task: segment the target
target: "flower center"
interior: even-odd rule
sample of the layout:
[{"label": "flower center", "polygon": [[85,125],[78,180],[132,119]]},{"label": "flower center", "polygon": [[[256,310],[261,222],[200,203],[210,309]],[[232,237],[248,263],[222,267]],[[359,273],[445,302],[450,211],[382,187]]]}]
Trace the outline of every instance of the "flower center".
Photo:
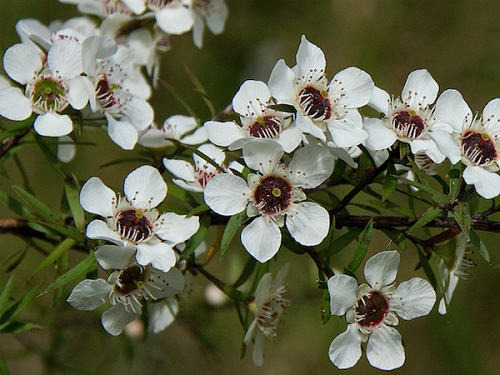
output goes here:
[{"label": "flower center", "polygon": [[257,324],[262,333],[268,337],[273,338],[277,336],[277,328],[284,310],[288,305],[289,301],[283,298],[282,295],[286,290],[285,286],[283,286],[264,303],[260,307],[257,312]]},{"label": "flower center", "polygon": [[290,206],[292,198],[293,192],[292,186],[290,184],[287,180],[281,177],[271,175],[263,178],[257,186],[254,193],[254,200],[257,207],[263,214],[274,215],[286,210]]},{"label": "flower center", "polygon": [[120,105],[119,101],[114,96],[113,90],[119,89],[119,86],[115,84],[110,85],[105,75],[103,75],[97,84],[95,89],[96,91],[96,96],[97,100],[101,106],[105,110],[110,111],[116,108]]},{"label": "flower center", "polygon": [[102,4],[103,9],[105,14],[111,15],[112,14],[132,15],[133,14],[131,10],[125,5],[123,4],[121,0],[104,0]]},{"label": "flower center", "polygon": [[405,138],[409,140],[414,140],[420,137],[425,133],[426,127],[426,121],[419,116],[413,109],[408,111],[401,111],[393,114],[393,119],[392,124],[393,130],[397,133],[398,137]]},{"label": "flower center", "polygon": [[280,118],[275,116],[265,116],[263,117],[258,117],[256,121],[250,126],[249,131],[250,136],[258,138],[277,138],[281,132],[282,128],[282,122]]},{"label": "flower center", "polygon": [[498,157],[498,155],[494,141],[488,134],[469,130],[464,133],[461,138],[461,148],[462,154],[470,160],[474,164],[478,166],[487,166],[493,163]]},{"label": "flower center", "polygon": [[41,74],[33,84],[27,86],[27,94],[33,103],[35,107],[42,111],[44,113],[48,111],[53,111],[57,112],[63,110],[68,104],[66,97],[66,88],[61,81],[53,79],[51,75]]},{"label": "flower center", "polygon": [[221,173],[221,171],[208,164],[205,164],[200,167],[198,165],[196,168],[196,176],[197,180],[202,188],[204,189],[209,181],[214,177],[219,174]]},{"label": "flower center", "polygon": [[301,91],[298,98],[299,99],[299,103],[305,114],[313,120],[318,121],[323,121],[329,119],[331,116],[331,104],[328,98],[328,93],[324,90],[319,90],[313,87],[309,86]]},{"label": "flower center", "polygon": [[119,293],[125,296],[129,296],[132,292],[138,289],[142,289],[144,286],[145,274],[145,270],[143,266],[137,265],[133,265],[121,271],[115,283],[114,289],[116,293]]},{"label": "flower center", "polygon": [[368,328],[372,328],[377,326],[382,323],[384,319],[389,311],[389,305],[387,301],[383,295],[378,291],[372,291],[372,292],[361,297],[356,304],[355,313],[356,311],[356,321],[360,326]]},{"label": "flower center", "polygon": [[124,239],[137,243],[146,240],[152,236],[154,226],[145,215],[143,211],[132,209],[117,212],[116,219],[116,230],[123,240]]}]

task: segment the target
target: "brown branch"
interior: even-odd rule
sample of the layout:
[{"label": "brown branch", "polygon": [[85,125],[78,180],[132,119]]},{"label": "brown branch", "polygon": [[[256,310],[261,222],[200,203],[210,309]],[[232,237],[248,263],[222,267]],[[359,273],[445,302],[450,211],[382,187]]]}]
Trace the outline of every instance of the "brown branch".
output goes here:
[{"label": "brown branch", "polygon": [[30,132],[31,128],[30,126],[21,130],[20,132],[15,135],[11,137],[7,138],[1,142],[0,151],[0,159],[4,157],[10,150],[18,144],[20,140]]}]

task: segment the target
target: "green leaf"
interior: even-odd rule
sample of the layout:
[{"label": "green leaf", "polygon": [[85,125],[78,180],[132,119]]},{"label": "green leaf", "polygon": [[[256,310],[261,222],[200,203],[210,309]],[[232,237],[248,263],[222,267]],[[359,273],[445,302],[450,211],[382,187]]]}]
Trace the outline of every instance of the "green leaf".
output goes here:
[{"label": "green leaf", "polygon": [[222,236],[220,247],[220,257],[222,257],[227,249],[238,229],[247,217],[245,209],[243,211],[235,215],[230,218]]},{"label": "green leaf", "polygon": [[43,290],[38,296],[39,297],[51,292],[56,289],[62,287],[76,278],[81,275],[87,272],[91,267],[95,266],[96,262],[94,254],[94,251],[91,251],[88,257],[74,267],[58,278]]},{"label": "green leaf", "polygon": [[51,223],[60,223],[60,219],[57,213],[54,212],[51,208],[34,196],[25,190],[18,186],[14,185],[12,187],[15,192],[20,196],[22,200],[26,203],[33,209],[35,214]]},{"label": "green leaf", "polygon": [[6,311],[8,302],[9,302],[9,298],[13,289],[14,285],[14,274],[12,274],[9,278],[0,295],[0,316]]},{"label": "green leaf", "polygon": [[373,220],[370,220],[360,236],[359,242],[352,259],[347,267],[352,271],[355,272],[361,264],[366,255],[370,241],[372,233],[373,227]]},{"label": "green leaf", "polygon": [[210,210],[210,208],[207,204],[203,203],[186,214],[187,218],[188,217],[202,213]]},{"label": "green leaf", "polygon": [[3,192],[4,191],[0,191],[0,203],[1,203],[15,213],[21,217],[28,219],[30,219],[34,218],[33,214],[19,201]]},{"label": "green leaf", "polygon": [[389,198],[389,197],[394,191],[397,185],[398,181],[398,180],[393,176],[397,174],[394,164],[388,162],[386,175],[383,187],[383,196],[382,200],[384,201]]},{"label": "green leaf", "polygon": [[487,262],[490,263],[490,256],[488,251],[484,244],[475,230],[471,228],[470,231],[469,235],[469,239],[474,246]]},{"label": "green leaf", "polygon": [[23,309],[34,296],[38,290],[39,286],[37,285],[26,294],[23,297],[23,298],[6,310],[0,317],[0,331],[2,331],[4,327],[12,321]]},{"label": "green leaf", "polygon": [[242,272],[238,278],[232,285],[235,288],[237,288],[244,284],[248,279],[251,275],[256,265],[256,259],[252,256],[250,256]]},{"label": "green leaf", "polygon": [[409,228],[408,233],[410,233],[424,226],[439,216],[442,212],[441,208],[436,208],[432,210],[429,209],[413,226]]},{"label": "green leaf", "polygon": [[330,243],[329,247],[320,252],[321,257],[330,256],[335,254],[339,252],[345,248],[353,241],[357,238],[363,230],[357,227],[352,227],[344,234],[340,237]]},{"label": "green leaf", "polygon": [[395,229],[381,229],[382,232],[393,241],[396,243],[401,250],[405,250],[406,246],[406,241],[407,239],[405,235],[402,231]]},{"label": "green leaf", "polygon": [[198,248],[205,238],[209,228],[210,224],[210,216],[205,214],[200,221],[200,225],[198,230],[187,242],[185,247],[182,252],[180,256],[180,260],[186,259]]},{"label": "green leaf", "polygon": [[[3,326],[2,325],[1,331],[5,333],[19,333],[36,329],[44,329],[45,327],[38,325],[30,323],[15,322],[11,322],[7,324]],[[3,372],[0,372],[0,374],[4,375],[3,374]]]},{"label": "green leaf", "polygon": [[11,126],[7,129],[0,132],[0,142],[1,142],[10,137],[15,136],[20,133],[21,133],[21,131],[29,127],[33,124],[33,118],[29,118],[21,122]]},{"label": "green leaf", "polygon": [[73,219],[76,227],[78,231],[83,231],[85,228],[85,214],[83,209],[80,203],[80,187],[73,174],[65,179],[65,191],[66,199],[70,208]]},{"label": "green leaf", "polygon": [[449,198],[445,195],[440,193],[436,190],[426,185],[404,178],[400,176],[394,176],[398,179],[410,185],[415,187],[424,192],[430,195],[432,199],[438,203],[443,204],[445,204],[449,202]]},{"label": "green leaf", "polygon": [[28,279],[29,280],[41,270],[50,264],[54,263],[57,259],[67,252],[75,243],[74,239],[67,238],[62,242],[43,260],[35,269],[31,274]]},{"label": "green leaf", "polygon": [[55,231],[57,233],[66,237],[72,238],[74,240],[78,243],[82,243],[86,241],[86,237],[82,234],[75,228],[70,226],[66,226],[57,224],[45,223],[38,223],[39,225],[44,226],[51,230]]},{"label": "green leaf", "polygon": [[331,317],[330,295],[330,294],[327,288],[326,290],[323,291],[323,292],[321,300],[321,314],[322,324],[325,325],[327,324]]},{"label": "green leaf", "polygon": [[0,358],[0,374],[3,375],[11,375],[11,374],[8,369],[5,363],[1,357]]},{"label": "green leaf", "polygon": [[422,267],[426,275],[428,280],[432,286],[436,291],[437,287],[437,280],[435,275],[431,267],[427,258],[422,250],[417,246],[418,253],[420,262],[417,268]]},{"label": "green leaf", "polygon": [[381,208],[383,208],[394,212],[398,214],[403,216],[410,217],[414,216],[414,215],[413,211],[392,202],[388,200],[383,201],[373,200],[368,200],[368,203],[372,204]]}]

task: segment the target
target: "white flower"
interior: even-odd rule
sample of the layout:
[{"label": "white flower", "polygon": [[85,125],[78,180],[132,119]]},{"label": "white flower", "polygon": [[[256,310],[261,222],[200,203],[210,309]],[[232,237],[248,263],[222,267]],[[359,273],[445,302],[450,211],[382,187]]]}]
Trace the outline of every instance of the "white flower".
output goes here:
[{"label": "white flower", "polygon": [[471,275],[470,268],[476,266],[475,262],[468,256],[473,252],[468,249],[472,245],[464,233],[460,233],[458,236],[458,242],[454,251],[450,264],[449,264],[442,258],[439,259],[439,270],[441,285],[443,292],[443,296],[439,302],[438,312],[443,315],[447,313],[447,309],[451,301],[453,294],[458,283],[459,279],[468,280]]},{"label": "white flower", "polygon": [[188,217],[171,213],[159,214],[155,207],[162,202],[167,193],[167,186],[160,174],[155,168],[148,166],[142,166],[130,173],[125,180],[124,187],[125,197],[119,197],[98,178],[94,177],[88,180],[82,188],[80,195],[80,201],[83,208],[88,212],[102,216],[106,221],[96,219],[88,224],[86,233],[87,237],[94,239],[105,239],[120,246],[108,246],[99,251],[111,251],[120,252],[123,246],[132,245],[137,251],[136,258],[139,265],[146,265],[150,263],[155,267],[165,272],[175,265],[176,259],[173,246],[186,241],[198,230],[199,220],[197,216]]},{"label": "white flower", "polygon": [[212,143],[224,147],[229,146],[229,150],[234,150],[242,148],[247,142],[257,139],[272,139],[279,143],[287,153],[291,152],[299,145],[302,140],[302,132],[295,125],[291,125],[292,115],[270,109],[270,105],[275,104],[272,99],[269,89],[264,82],[248,80],[244,82],[233,99],[232,104],[234,109],[240,116],[241,122],[241,126],[233,122],[227,122],[207,121],[204,126],[207,130],[208,137]]},{"label": "white flower", "polygon": [[360,144],[366,139],[367,134],[362,128],[362,119],[357,109],[367,104],[371,96],[374,85],[372,79],[366,72],[354,67],[347,68],[336,74],[329,84],[325,74],[326,60],[323,51],[303,36],[296,56],[297,65],[291,69],[281,59],[275,66],[269,79],[269,88],[272,95],[280,103],[292,105],[297,109],[296,128],[326,142],[325,133],[328,129],[332,141],[339,147],[348,147]]},{"label": "white flower", "polygon": [[132,17],[133,13],[131,9],[125,4],[125,1],[119,0],[59,0],[63,3],[76,4],[79,12],[86,14],[90,14],[95,15],[101,18],[105,18],[109,17],[113,15],[118,15]]},{"label": "white flower", "polygon": [[192,5],[194,18],[193,31],[193,39],[195,44],[198,48],[202,47],[205,24],[212,33],[216,35],[220,34],[223,32],[228,13],[228,9],[227,6],[223,0],[194,0]]},{"label": "white flower", "polygon": [[288,264],[281,269],[276,278],[272,280],[271,273],[266,273],[260,280],[255,293],[255,301],[251,306],[254,311],[255,318],[247,329],[244,340],[244,344],[247,345],[253,340],[254,344],[252,357],[253,361],[256,366],[261,366],[263,363],[264,342],[266,338],[274,339],[277,335],[277,329],[285,309],[290,301],[283,298],[283,294],[287,291],[284,281],[288,268]]},{"label": "white flower", "polygon": [[402,366],[405,360],[405,354],[400,333],[394,328],[399,322],[398,317],[407,320],[427,315],[434,305],[436,298],[434,290],[426,280],[419,278],[414,278],[401,284],[396,288],[394,284],[400,260],[400,254],[396,251],[384,251],[370,258],[366,263],[364,271],[365,277],[369,284],[358,284],[355,278],[342,274],[336,275],[328,280],[332,315],[341,316],[345,314],[348,327],[346,331],[335,338],[330,346],[329,355],[331,360],[338,368],[343,369],[353,367],[358,361],[361,355],[361,343],[367,341],[366,354],[371,365],[382,370],[391,370]]},{"label": "white flower", "polygon": [[4,68],[10,78],[24,86],[24,94],[18,87],[9,87],[0,89],[0,115],[15,121],[19,121],[29,118],[33,111],[38,115],[34,123],[34,128],[37,133],[44,136],[57,137],[69,134],[73,129],[72,119],[67,114],[60,114],[70,105],[77,110],[82,108],[88,103],[88,95],[84,78],[79,76],[82,71],[81,52],[81,43],[76,32],[68,29],[54,34],[52,44],[47,54],[43,53],[30,44],[17,44],[9,48],[4,54]]},{"label": "white flower", "polygon": [[125,46],[118,46],[108,37],[90,37],[85,40],[83,44],[84,65],[83,67],[88,79],[88,87],[91,92],[90,99],[90,105],[93,112],[103,112],[108,124],[108,134],[112,140],[122,148],[128,150],[133,149],[139,138],[139,133],[147,128],[153,121],[154,113],[152,108],[146,99],[150,90],[145,88],[137,77],[138,69],[134,64],[133,54]]},{"label": "white flower", "polygon": [[497,173],[500,168],[500,99],[493,99],[485,107],[481,117],[473,116],[472,112],[460,93],[455,90],[446,90],[439,98],[436,104],[436,117],[439,123],[443,123],[452,127],[453,131],[452,136],[443,131],[437,132],[434,138],[440,149],[450,160],[452,164],[462,161],[466,166],[462,176],[466,182],[474,185],[478,194],[487,199],[497,197],[500,193],[500,177]]},{"label": "white flower", "polygon": [[175,115],[166,119],[160,129],[153,125],[148,128],[139,139],[139,144],[151,148],[162,148],[175,145],[169,140],[172,139],[177,140],[184,144],[193,145],[205,143],[208,139],[205,127],[198,128],[197,120],[192,117],[180,115]]},{"label": "white flower", "polygon": [[241,241],[248,252],[260,262],[265,262],[276,254],[281,244],[281,235],[280,228],[285,224],[292,237],[301,244],[307,246],[319,245],[328,233],[330,222],[328,212],[318,204],[306,201],[306,196],[302,189],[316,188],[329,177],[333,170],[333,157],[326,148],[318,146],[307,146],[298,150],[287,167],[279,162],[285,152],[278,143],[270,140],[257,140],[246,144],[243,148],[243,155],[246,165],[257,172],[247,175],[248,183],[241,178],[227,173],[218,175],[209,181],[204,191],[205,201],[215,213],[223,215],[234,215],[246,209],[249,217],[257,217],[242,230]]},{"label": "white flower", "polygon": [[[158,270],[151,266],[144,266],[134,263],[128,263],[135,250],[133,247],[125,247],[122,252],[101,252],[101,258],[96,252],[96,257],[103,268],[117,270],[110,274],[108,280],[100,279],[93,280],[87,279],[81,282],[75,287],[67,300],[72,306],[80,310],[93,310],[105,303],[108,298],[112,305],[110,309],[104,312],[101,319],[104,329],[110,334],[115,336],[120,334],[127,324],[137,319],[142,313],[142,300],[160,300],[175,295],[184,289],[184,278],[180,271],[175,268],[170,269],[167,273]],[[156,311],[156,307],[153,307],[153,311],[150,315],[150,325],[155,333],[170,324],[166,318]],[[164,304],[159,302],[149,306],[160,306]]]},{"label": "white flower", "polygon": [[412,153],[425,152],[434,162],[439,163],[443,161],[445,157],[439,150],[431,136],[432,132],[437,130],[448,131],[452,130],[442,124],[436,124],[433,115],[434,110],[432,106],[437,96],[439,88],[436,82],[427,70],[423,69],[410,72],[402,91],[401,98],[391,98],[387,92],[375,86],[369,105],[384,115],[382,119],[369,118],[365,120],[364,126],[369,135],[366,144],[367,148],[377,150],[389,148],[398,140],[410,144]]},{"label": "white flower", "polygon": [[[180,187],[186,190],[194,192],[202,192],[209,180],[222,172],[211,164],[201,157],[193,153],[194,165],[183,160],[171,159],[163,159],[164,167],[178,179],[172,179],[173,182]],[[222,166],[225,158],[224,152],[219,148],[211,144],[204,144],[197,149],[200,151],[219,165]]]}]

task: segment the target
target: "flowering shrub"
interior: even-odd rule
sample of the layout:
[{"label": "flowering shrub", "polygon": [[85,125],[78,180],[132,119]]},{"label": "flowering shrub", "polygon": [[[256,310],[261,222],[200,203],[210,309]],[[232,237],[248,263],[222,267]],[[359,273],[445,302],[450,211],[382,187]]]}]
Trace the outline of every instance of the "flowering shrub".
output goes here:
[{"label": "flowering shrub", "polygon": [[[304,34],[299,40],[294,64],[280,59],[267,71],[268,81],[246,79],[221,111],[203,86],[203,78],[187,73],[212,115],[202,118],[165,79],[160,67],[182,34],[192,32],[194,46],[202,49],[205,28],[217,37],[231,21],[230,9],[223,0],[60,0],[75,5],[82,16],[45,25],[34,19],[21,19],[16,26],[19,42],[5,49],[0,83],[1,161],[14,161],[26,182],[0,192],[0,202],[16,216],[0,219],[0,232],[18,235],[27,245],[21,253],[1,261],[6,273],[28,269],[29,276],[21,283],[11,275],[0,293],[0,332],[17,333],[52,327],[45,319],[27,314],[36,296],[54,295],[54,310],[98,310],[103,329],[112,336],[145,337],[190,320],[189,303],[213,309],[232,306],[241,325],[241,355],[251,348],[254,365],[266,365],[264,343],[272,339],[278,347],[280,329],[289,310],[295,309],[294,290],[287,284],[299,276],[294,261],[299,258],[316,270],[315,277],[306,276],[314,301],[322,307],[316,317],[303,316],[325,326],[325,338],[341,325],[340,332],[324,350],[324,358],[340,369],[355,367],[365,351],[369,365],[382,370],[399,369],[418,347],[406,344],[398,330],[400,321],[453,311],[452,296],[480,258],[492,262],[479,231],[500,232],[495,215],[500,209],[495,200],[500,194],[500,99],[491,99],[480,113],[473,112],[457,89],[440,90],[440,85],[426,68],[409,71],[400,94],[380,88],[368,71],[355,67],[342,68],[328,78],[326,53]],[[35,190],[44,182],[26,174],[23,167],[26,145],[34,146],[58,172],[63,193],[58,211]],[[122,157],[95,170],[85,160],[90,146],[97,161],[105,146],[86,142],[87,133],[106,142]],[[154,98],[161,96],[167,89],[185,109],[160,120]],[[397,268],[418,256],[408,281],[396,284]],[[206,282],[221,292],[200,303],[193,292]],[[131,161],[139,165],[128,169],[121,191],[116,178],[117,164]],[[35,267],[24,261],[24,253],[35,250],[44,256]],[[18,295],[16,287],[25,288],[43,273],[40,283]],[[231,276],[220,274],[214,264],[219,261]],[[0,357],[0,372],[8,374],[8,367]],[[365,283],[358,281],[363,263]],[[84,173],[71,169],[82,162]],[[374,236],[378,245],[369,245]]]}]

